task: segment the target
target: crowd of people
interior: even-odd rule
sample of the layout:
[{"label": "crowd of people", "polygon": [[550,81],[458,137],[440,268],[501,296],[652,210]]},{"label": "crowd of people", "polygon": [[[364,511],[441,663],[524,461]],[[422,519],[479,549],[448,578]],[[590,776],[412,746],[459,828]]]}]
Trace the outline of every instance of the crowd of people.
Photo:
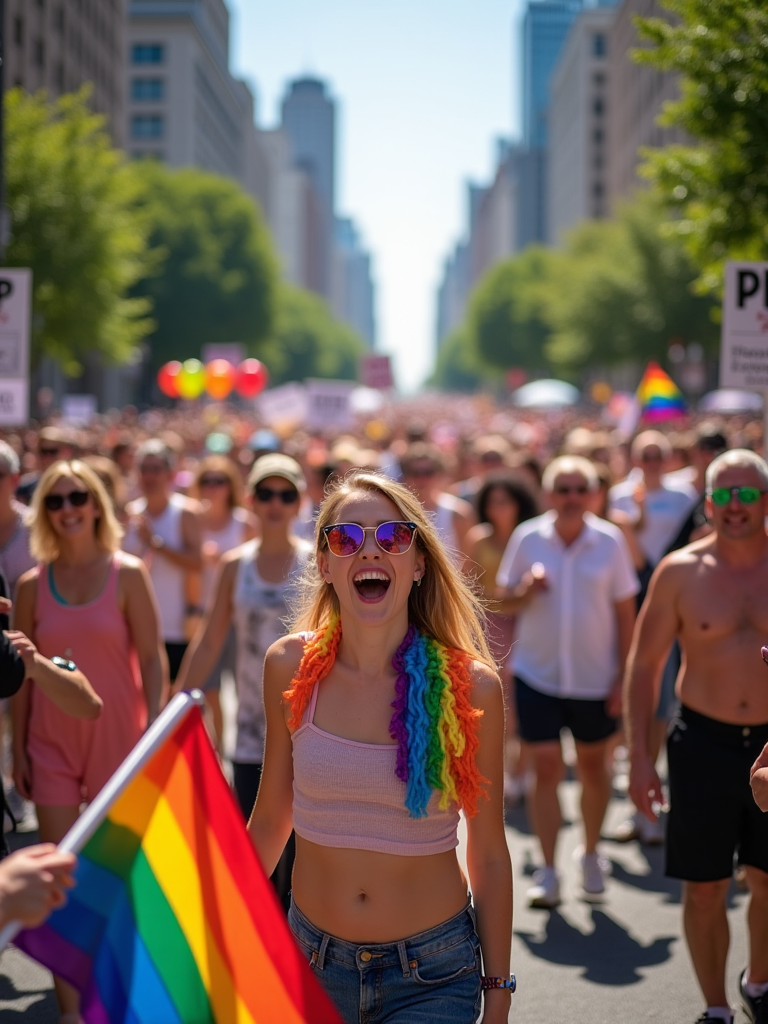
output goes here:
[{"label": "crowd of people", "polygon": [[[768,635],[768,603],[762,583],[768,568],[768,466],[760,456],[761,424],[744,417],[641,430],[628,439],[587,411],[518,414],[479,402],[458,402],[450,417],[427,401],[360,423],[347,433],[274,431],[234,409],[124,411],[78,431],[59,423],[4,435],[0,454],[0,592],[14,601],[8,656],[21,661],[11,708],[13,806],[32,801],[42,842],[57,844],[175,690],[200,688],[209,704],[214,742],[230,757],[234,790],[263,866],[272,877],[296,939],[345,1020],[376,1019],[383,998],[389,1018],[469,1021],[506,1021],[509,1010],[512,880],[503,808],[523,799],[542,855],[526,900],[548,910],[565,898],[558,856],[564,731],[572,735],[584,835],[578,855],[583,895],[598,898],[610,883],[599,847],[620,750],[627,752],[635,814],[613,838],[666,845],[666,873],[683,882],[683,927],[705,1006],[700,1022],[732,1022],[725,986],[727,888],[737,867],[750,893],[750,961],[739,978],[740,997],[754,1024],[768,1021],[768,681],[759,650]],[[39,855],[52,906],[70,882],[71,862],[57,863],[48,845]],[[235,749],[224,751],[220,687],[231,672],[237,697]],[[62,1022],[77,1021],[78,994],[56,981]],[[468,824],[467,880],[455,855],[460,810]],[[34,877],[34,855],[26,855],[13,877]]]}]

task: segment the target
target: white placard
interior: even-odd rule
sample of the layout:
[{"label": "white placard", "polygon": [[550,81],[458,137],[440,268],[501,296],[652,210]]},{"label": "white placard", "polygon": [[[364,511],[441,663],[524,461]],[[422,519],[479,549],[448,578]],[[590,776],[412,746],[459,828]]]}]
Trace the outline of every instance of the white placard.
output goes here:
[{"label": "white placard", "polygon": [[348,381],[316,379],[308,379],[306,383],[307,395],[307,413],[305,423],[308,428],[314,430],[329,428],[342,430],[349,429],[353,423],[353,416],[350,399],[352,390],[356,387],[355,383]]},{"label": "white placard", "polygon": [[98,408],[97,396],[89,394],[66,394],[61,397],[61,411],[63,421],[76,426],[86,426],[90,424],[97,414]]},{"label": "white placard", "polygon": [[725,290],[723,308],[720,371],[720,387],[753,388],[768,389],[768,262],[727,261],[725,275]]},{"label": "white placard", "polygon": [[31,275],[31,270],[24,268],[0,269],[0,424],[5,426],[22,425],[27,423],[29,416],[29,390]]},{"label": "white placard", "polygon": [[0,426],[12,426],[25,425],[29,419],[29,384],[27,379],[12,380],[6,379],[0,379]]},{"label": "white placard", "polygon": [[300,383],[289,383],[263,392],[257,398],[256,403],[259,413],[267,426],[276,427],[283,425],[298,425],[303,424],[307,410],[307,401],[305,389]]}]

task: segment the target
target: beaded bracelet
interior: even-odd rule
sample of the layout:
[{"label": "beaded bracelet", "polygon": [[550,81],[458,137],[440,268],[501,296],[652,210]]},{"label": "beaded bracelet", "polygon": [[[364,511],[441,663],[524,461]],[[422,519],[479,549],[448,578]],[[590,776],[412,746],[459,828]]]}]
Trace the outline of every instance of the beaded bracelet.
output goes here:
[{"label": "beaded bracelet", "polygon": [[507,989],[514,993],[516,989],[516,979],[513,973],[509,977],[485,976],[481,976],[481,989],[484,991],[494,989]]}]

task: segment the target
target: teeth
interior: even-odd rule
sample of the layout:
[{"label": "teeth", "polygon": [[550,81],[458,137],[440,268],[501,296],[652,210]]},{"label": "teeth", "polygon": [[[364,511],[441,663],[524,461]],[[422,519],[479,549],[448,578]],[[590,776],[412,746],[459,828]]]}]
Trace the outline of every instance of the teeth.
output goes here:
[{"label": "teeth", "polygon": [[362,571],[356,574],[354,578],[355,582],[367,580],[373,580],[389,582],[389,576],[384,572],[377,570],[365,570],[367,571]]}]

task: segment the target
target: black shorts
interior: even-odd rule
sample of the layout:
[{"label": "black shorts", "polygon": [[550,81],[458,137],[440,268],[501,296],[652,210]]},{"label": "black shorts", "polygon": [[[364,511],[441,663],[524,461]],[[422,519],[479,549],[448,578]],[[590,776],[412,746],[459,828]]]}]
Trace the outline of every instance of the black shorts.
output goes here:
[{"label": "black shorts", "polygon": [[606,713],[606,699],[595,700],[552,696],[537,690],[516,675],[514,682],[520,736],[525,742],[534,743],[557,741],[563,728],[569,728],[575,740],[582,743],[596,743],[607,739],[617,731],[618,725],[617,720]]},{"label": "black shorts", "polygon": [[165,642],[165,646],[169,667],[169,675],[171,683],[175,680],[178,674],[182,660],[188,646],[188,642]]},{"label": "black shorts", "polygon": [[749,783],[750,768],[768,739],[768,724],[746,727],[719,722],[683,706],[671,724],[667,742],[670,806],[667,822],[666,871],[667,876],[694,882],[718,881],[732,876],[735,854],[739,863],[768,871],[768,816],[756,806]]}]

